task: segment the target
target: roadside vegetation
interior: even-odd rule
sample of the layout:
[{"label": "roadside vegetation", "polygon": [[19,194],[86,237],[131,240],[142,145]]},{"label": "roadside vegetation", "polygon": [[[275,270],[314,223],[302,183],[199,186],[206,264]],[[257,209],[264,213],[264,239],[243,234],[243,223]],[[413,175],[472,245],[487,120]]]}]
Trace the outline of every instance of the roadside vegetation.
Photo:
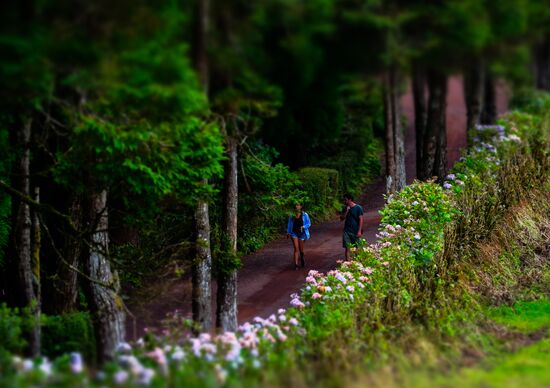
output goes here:
[{"label": "roadside vegetation", "polygon": [[[136,344],[120,346],[115,361],[91,377],[78,354],[66,355],[50,364],[48,359],[24,360],[14,357],[3,378],[6,383],[55,382],[68,385],[77,383],[177,385],[188,384],[241,386],[261,384],[304,386],[314,383],[330,386],[355,381],[383,382],[391,369],[392,384],[403,385],[429,378],[417,372],[408,377],[411,368],[423,370],[447,381],[443,371],[453,378],[476,382],[494,378],[496,382],[515,378],[505,372],[524,362],[536,369],[544,361],[548,319],[550,228],[550,155],[548,141],[549,116],[544,108],[531,113],[527,106],[525,112],[513,111],[496,126],[479,126],[473,135],[473,145],[455,166],[442,185],[431,182],[416,182],[388,198],[383,210],[378,242],[357,247],[352,261],[341,263],[337,269],[326,274],[310,271],[301,294],[292,295],[289,309],[267,318],[258,317],[238,329],[215,336],[204,333],[197,337],[182,336],[180,328],[183,323],[176,315],[168,325],[166,337],[147,336]],[[532,375],[530,382],[544,381],[546,373]]]}]

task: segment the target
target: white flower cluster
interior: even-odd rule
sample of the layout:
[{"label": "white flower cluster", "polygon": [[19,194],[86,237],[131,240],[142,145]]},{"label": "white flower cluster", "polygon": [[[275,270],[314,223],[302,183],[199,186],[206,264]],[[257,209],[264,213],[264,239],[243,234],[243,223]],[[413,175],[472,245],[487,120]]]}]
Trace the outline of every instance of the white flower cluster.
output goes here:
[{"label": "white flower cluster", "polygon": [[[139,339],[133,347],[127,343],[120,343],[117,347],[114,359],[116,370],[108,372],[100,371],[95,376],[97,380],[108,385],[140,385],[147,386],[153,384],[156,378],[164,379],[190,365],[200,364],[204,369],[212,371],[219,383],[223,383],[230,373],[237,370],[246,364],[253,368],[259,368],[266,356],[277,344],[285,342],[293,331],[303,330],[295,317],[289,317],[285,309],[279,309],[277,313],[267,318],[255,317],[252,322],[248,322],[240,326],[236,332],[227,332],[217,335],[203,333],[196,337],[189,337],[184,342],[177,345],[168,344],[155,346],[152,350],[145,350],[145,342]],[[35,360],[13,357],[12,362],[21,376],[33,373],[33,380],[40,379],[45,385],[59,374],[67,370],[66,365],[53,364],[45,357]],[[85,367],[80,353],[70,353],[68,361],[68,368],[73,374],[81,377],[80,382],[86,381]],[[164,340],[159,337],[159,344]]]}]

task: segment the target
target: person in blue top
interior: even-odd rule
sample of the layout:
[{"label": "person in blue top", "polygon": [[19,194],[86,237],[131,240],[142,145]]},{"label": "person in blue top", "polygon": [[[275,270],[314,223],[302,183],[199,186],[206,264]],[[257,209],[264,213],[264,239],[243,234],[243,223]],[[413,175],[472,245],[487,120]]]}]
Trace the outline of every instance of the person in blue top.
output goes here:
[{"label": "person in blue top", "polygon": [[297,203],[295,206],[295,213],[289,217],[287,227],[287,239],[289,236],[292,240],[294,251],[293,255],[295,269],[296,271],[300,264],[302,268],[305,267],[304,248],[305,241],[309,239],[310,237],[309,229],[311,225],[310,217],[303,209],[303,204]]},{"label": "person in blue top", "polygon": [[344,207],[340,216],[340,220],[345,220],[343,235],[343,246],[345,250],[345,260],[348,261],[350,254],[350,247],[356,246],[363,232],[363,216],[364,212],[362,207],[359,204],[355,203],[352,195],[348,193],[343,195]]}]

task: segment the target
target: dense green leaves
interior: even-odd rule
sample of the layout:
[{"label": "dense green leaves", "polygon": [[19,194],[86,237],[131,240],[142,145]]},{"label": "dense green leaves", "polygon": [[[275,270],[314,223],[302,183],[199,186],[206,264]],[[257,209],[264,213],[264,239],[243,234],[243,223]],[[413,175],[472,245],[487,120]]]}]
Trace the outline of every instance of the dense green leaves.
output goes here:
[{"label": "dense green leaves", "polygon": [[155,126],[151,123],[143,122],[123,127],[117,127],[113,124],[94,117],[84,116],[80,125],[76,127],[73,136],[74,145],[69,152],[61,156],[55,174],[57,181],[67,186],[75,187],[74,177],[81,175],[80,189],[85,191],[87,183],[85,175],[89,175],[96,185],[112,188],[122,193],[128,190],[128,194],[161,196],[172,193],[189,202],[198,195],[207,193],[209,189],[201,184],[202,180],[218,176],[221,172],[220,162],[222,153],[219,131],[215,125],[209,125],[196,119],[178,123],[160,123]]}]

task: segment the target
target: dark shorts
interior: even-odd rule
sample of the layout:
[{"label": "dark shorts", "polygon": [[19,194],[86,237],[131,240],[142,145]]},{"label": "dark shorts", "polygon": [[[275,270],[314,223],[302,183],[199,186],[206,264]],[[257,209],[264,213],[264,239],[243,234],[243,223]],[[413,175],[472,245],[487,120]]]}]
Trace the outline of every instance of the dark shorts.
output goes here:
[{"label": "dark shorts", "polygon": [[353,233],[345,231],[343,233],[343,246],[344,248],[348,248],[351,245],[356,245],[359,241],[359,237],[357,237],[356,233]]},{"label": "dark shorts", "polygon": [[290,233],[291,238],[297,238],[304,241],[308,239],[306,234],[307,233],[303,232],[297,234],[293,232]]}]

